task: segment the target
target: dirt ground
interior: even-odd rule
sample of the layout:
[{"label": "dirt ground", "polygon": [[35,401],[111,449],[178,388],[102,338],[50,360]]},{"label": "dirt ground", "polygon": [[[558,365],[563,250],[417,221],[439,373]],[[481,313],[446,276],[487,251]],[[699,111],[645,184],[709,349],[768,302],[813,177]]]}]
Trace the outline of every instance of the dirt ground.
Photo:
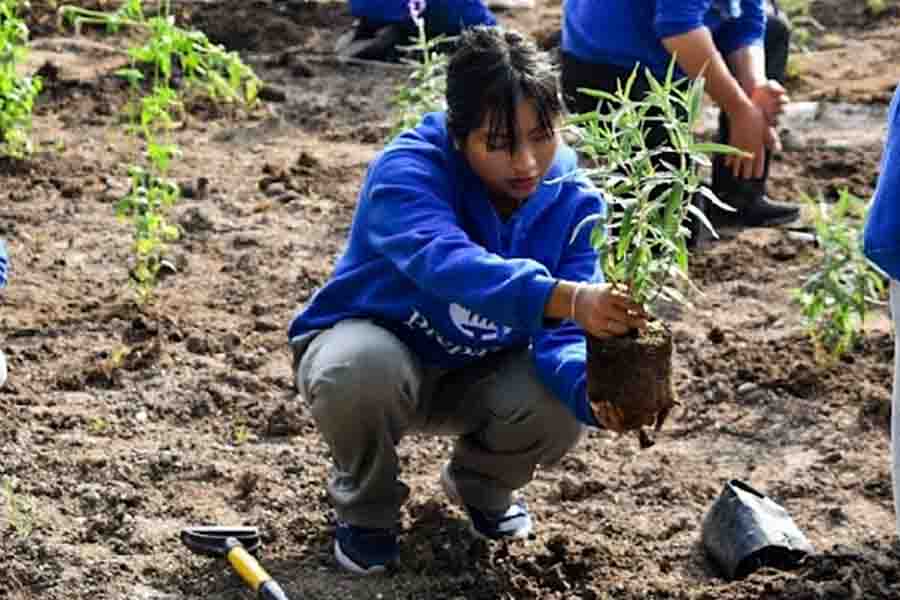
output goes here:
[{"label": "dirt ground", "polygon": [[[438,471],[451,440],[408,438],[400,445],[405,479],[414,490],[403,519],[401,564],[389,575],[360,581],[335,567],[331,547],[332,514],[323,487],[329,456],[292,384],[285,328],[292,314],[327,277],[346,234],[365,167],[383,143],[392,122],[387,100],[408,72],[402,67],[340,63],[329,54],[337,36],[351,24],[345,3],[219,0],[178,5],[179,18],[241,53],[271,87],[269,102],[248,116],[202,104],[192,106],[174,136],[185,152],[174,171],[187,196],[173,211],[184,235],[170,250],[178,271],[162,281],[155,305],[139,311],[127,287],[131,233],[112,213],[127,184],[124,168],[138,151],[120,127],[125,90],[112,73],[122,62],[123,37],[90,30],[80,38],[56,25],[55,5],[33,0],[28,17],[34,35],[32,63],[46,78],[34,123],[38,152],[25,163],[3,163],[0,172],[0,235],[9,242],[12,261],[11,286],[0,295],[0,344],[10,360],[10,381],[0,392],[0,481],[8,484],[0,511],[0,597],[47,600],[245,598],[252,596],[222,563],[189,555],[177,538],[186,524],[252,524],[265,532],[260,560],[294,598],[836,599],[900,598],[900,550],[895,541],[889,469],[888,418],[893,343],[886,311],[877,310],[862,344],[837,365],[818,365],[790,293],[815,267],[819,251],[778,229],[724,232],[722,240],[695,254],[691,269],[704,294],[692,309],[664,310],[676,333],[676,383],[681,405],[649,450],[640,450],[636,438],[591,433],[555,470],[542,471],[525,493],[537,522],[536,534],[523,543],[488,545],[469,538],[464,516],[439,493]],[[837,100],[882,110],[900,76],[900,10],[893,0],[877,18],[860,2],[813,0],[812,15],[818,25],[809,53],[793,55],[789,89],[794,101]],[[761,569],[743,581],[727,582],[705,555],[699,542],[702,519],[729,479],[745,480],[785,506],[817,551],[793,571]],[[871,124],[841,134],[813,125],[774,160],[771,195],[799,202],[803,194],[833,198],[843,185],[864,199],[873,191],[881,148]],[[501,20],[544,39],[559,24],[559,0],[539,0],[535,11],[501,14]]]}]

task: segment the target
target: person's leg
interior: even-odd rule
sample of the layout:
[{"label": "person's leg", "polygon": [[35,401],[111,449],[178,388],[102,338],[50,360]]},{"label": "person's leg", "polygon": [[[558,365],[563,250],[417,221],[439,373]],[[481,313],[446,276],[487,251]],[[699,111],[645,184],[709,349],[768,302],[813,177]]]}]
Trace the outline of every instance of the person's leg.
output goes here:
[{"label": "person's leg", "polygon": [[900,282],[892,279],[890,283],[890,297],[891,313],[894,325],[895,339],[894,369],[891,412],[891,435],[892,463],[891,467],[896,526],[896,532],[900,536],[900,329],[897,324],[900,317]]},{"label": "person's leg", "polygon": [[400,508],[410,492],[399,480],[399,464],[395,447],[404,434],[415,422],[422,377],[419,361],[401,341],[388,331],[367,321],[350,320],[341,322],[316,336],[309,344],[299,361],[295,375],[297,388],[310,406],[319,432],[331,451],[333,466],[327,490],[339,518],[335,551],[339,562],[348,569],[363,573],[380,570],[396,556],[396,537],[393,531],[398,522]]},{"label": "person's leg", "polygon": [[[744,179],[735,177],[725,164],[723,155],[716,155],[713,159],[712,190],[725,202],[734,208],[737,212],[729,212],[714,208],[711,212],[714,224],[727,225],[763,226],[782,224],[794,220],[800,214],[797,206],[771,201],[766,195],[766,183],[769,175],[771,152],[766,151],[764,173],[760,179]],[[790,43],[790,26],[784,14],[768,3],[768,9],[765,39],[766,77],[784,84]],[[728,143],[730,132],[728,117],[722,111],[719,116],[719,130],[718,139],[720,143]]]},{"label": "person's leg", "polygon": [[[452,481],[452,492],[467,508],[479,533],[495,538],[518,534],[514,527],[508,531],[484,531],[485,524],[476,522],[476,518],[491,515],[503,516],[513,505],[513,492],[531,482],[537,465],[552,466],[575,446],[583,428],[564,404],[540,381],[528,350],[520,350],[490,357],[471,367],[450,373],[438,381],[436,392],[429,401],[427,431],[459,434],[447,472]],[[530,530],[530,518],[521,504],[521,510]]]},{"label": "person's leg", "polygon": [[298,388],[310,407],[320,433],[332,452],[334,467],[327,489],[340,519],[363,527],[388,528],[395,526],[401,505],[408,495],[408,488],[398,481],[399,469],[395,446],[414,421],[422,375],[418,360],[402,342],[388,331],[367,321],[351,320],[342,322],[318,335],[310,344],[300,360],[296,375]]}]

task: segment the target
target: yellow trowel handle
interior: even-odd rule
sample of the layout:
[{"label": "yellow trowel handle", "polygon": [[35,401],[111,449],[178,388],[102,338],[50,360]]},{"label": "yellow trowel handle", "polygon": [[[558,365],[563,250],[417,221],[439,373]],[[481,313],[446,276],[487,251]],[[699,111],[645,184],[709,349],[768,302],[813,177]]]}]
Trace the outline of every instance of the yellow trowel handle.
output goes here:
[{"label": "yellow trowel handle", "polygon": [[282,589],[261,566],[257,560],[250,554],[236,538],[228,537],[225,542],[226,558],[243,581],[253,589],[261,600],[289,600]]}]

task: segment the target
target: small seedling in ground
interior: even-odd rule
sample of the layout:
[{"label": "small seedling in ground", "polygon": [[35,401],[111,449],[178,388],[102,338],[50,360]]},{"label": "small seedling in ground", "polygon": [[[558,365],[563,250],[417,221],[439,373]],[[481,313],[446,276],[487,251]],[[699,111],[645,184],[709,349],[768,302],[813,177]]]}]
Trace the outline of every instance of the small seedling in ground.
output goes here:
[{"label": "small seedling in ground", "polygon": [[31,503],[15,492],[15,482],[13,478],[5,478],[2,487],[2,496],[4,510],[5,514],[3,516],[6,523],[14,530],[16,534],[23,538],[29,537],[34,528],[33,509]]},{"label": "small seedling in ground", "polygon": [[862,228],[861,214],[866,204],[843,188],[836,203],[829,205],[822,201],[810,202],[817,240],[823,251],[822,261],[816,270],[795,293],[795,299],[800,304],[806,329],[815,346],[817,358],[820,362],[831,362],[848,352],[861,339],[868,309],[871,304],[880,302],[885,292],[885,280],[871,265],[863,254],[860,239]]},{"label": "small seedling in ground", "polygon": [[132,80],[144,78],[143,72],[138,67],[147,68],[154,76],[155,81],[171,81],[177,70],[187,89],[201,91],[215,101],[241,103],[251,106],[256,102],[260,81],[251,68],[244,63],[237,54],[211,42],[203,32],[181,28],[174,23],[174,18],[170,14],[168,2],[164,2],[162,15],[146,18],[140,0],[128,0],[119,10],[109,13],[68,5],[60,8],[60,14],[78,30],[86,24],[105,26],[110,31],[117,31],[121,28],[130,28],[145,32],[148,38],[142,45],[131,47],[128,52],[133,61],[133,67],[119,72],[122,76]]},{"label": "small seedling in ground", "polygon": [[[168,212],[180,198],[180,187],[168,177],[171,165],[181,157],[181,150],[170,138],[176,122],[175,116],[183,110],[183,96],[173,85],[177,75],[182,90],[190,93],[199,92],[218,102],[237,103],[252,106],[256,103],[259,80],[250,68],[242,62],[238,55],[210,42],[203,32],[185,30],[175,25],[168,0],[164,0],[161,15],[146,17],[140,0],[129,0],[116,11],[109,13],[72,6],[63,6],[59,13],[79,30],[86,24],[105,26],[111,32],[124,27],[138,29],[146,34],[145,42],[128,50],[132,65],[118,71],[118,75],[129,81],[136,98],[130,105],[128,130],[146,144],[143,160],[128,167],[130,182],[129,193],[116,204],[117,216],[131,221],[134,227],[133,246],[134,264],[130,272],[130,281],[135,289],[138,302],[143,305],[151,300],[168,243],[178,239],[178,229],[167,221]],[[147,72],[151,73],[150,93],[143,93]]]},{"label": "small seedling in ground", "polygon": [[424,18],[425,2],[413,0],[409,2],[409,11],[418,32],[413,44],[401,48],[415,55],[415,59],[406,59],[402,61],[413,66],[413,70],[406,83],[400,86],[390,101],[397,115],[395,125],[390,134],[391,138],[407,129],[414,127],[426,113],[444,110],[446,106],[445,98],[448,57],[438,49],[452,41],[451,37],[439,36],[429,39],[426,33],[426,27]]},{"label": "small seedling in ground", "polygon": [[25,60],[27,53],[28,30],[24,22],[18,16],[18,0],[0,0],[0,155],[15,158],[23,158],[33,150],[30,136],[33,104],[42,87],[40,78],[33,76],[21,76],[16,68]]}]

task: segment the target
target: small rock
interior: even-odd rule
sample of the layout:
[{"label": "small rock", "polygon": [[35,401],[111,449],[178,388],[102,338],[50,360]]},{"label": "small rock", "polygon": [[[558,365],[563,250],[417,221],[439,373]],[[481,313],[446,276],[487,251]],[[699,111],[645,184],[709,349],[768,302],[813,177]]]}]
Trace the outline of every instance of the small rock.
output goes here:
[{"label": "small rock", "polygon": [[203,200],[207,195],[209,180],[205,177],[200,177],[194,182],[185,182],[180,185],[181,196],[185,198]]},{"label": "small rock", "polygon": [[828,509],[828,517],[833,524],[843,525],[849,521],[849,517],[845,510],[841,507],[836,506]]},{"label": "small rock", "polygon": [[212,407],[208,399],[204,397],[193,399],[191,403],[191,416],[194,418],[201,418],[209,415],[212,411]]},{"label": "small rock", "polygon": [[288,191],[284,183],[276,181],[269,184],[265,189],[265,194],[270,197],[275,198],[283,195]]},{"label": "small rock", "polygon": [[148,413],[143,410],[139,410],[135,415],[135,421],[139,423],[143,423],[147,422],[148,418]]},{"label": "small rock", "polygon": [[198,207],[192,207],[184,213],[179,220],[179,224],[185,232],[192,233],[210,231],[214,229],[213,221]]},{"label": "small rock", "polygon": [[292,76],[299,78],[309,78],[314,77],[315,73],[308,63],[296,57],[291,63],[289,68]]},{"label": "small rock", "polygon": [[230,352],[237,348],[241,345],[241,340],[240,336],[235,333],[227,333],[223,338],[223,344],[225,351]]},{"label": "small rock", "polygon": [[286,205],[301,199],[302,197],[294,191],[289,191],[277,197],[276,196],[276,201],[282,204]]},{"label": "small rock", "polygon": [[194,335],[189,336],[186,342],[186,349],[193,354],[205,355],[210,354],[210,349],[208,339],[204,336]]},{"label": "small rock", "polygon": [[755,392],[761,388],[757,384],[750,382],[745,382],[740,385],[737,389],[738,396],[747,396]]},{"label": "small rock", "polygon": [[82,493],[81,498],[82,503],[88,508],[95,508],[99,506],[102,500],[101,496],[96,490],[92,488],[88,488]]},{"label": "small rock", "polygon": [[238,234],[234,239],[232,243],[234,248],[242,248],[254,246],[257,247],[261,245],[259,240],[257,236],[246,234]]},{"label": "small rock", "polygon": [[254,330],[258,332],[268,332],[277,331],[283,328],[280,324],[269,318],[257,318],[254,324]]},{"label": "small rock", "polygon": [[282,89],[270,84],[265,84],[258,90],[258,97],[264,101],[277,102],[284,102],[287,98],[286,92]]}]

